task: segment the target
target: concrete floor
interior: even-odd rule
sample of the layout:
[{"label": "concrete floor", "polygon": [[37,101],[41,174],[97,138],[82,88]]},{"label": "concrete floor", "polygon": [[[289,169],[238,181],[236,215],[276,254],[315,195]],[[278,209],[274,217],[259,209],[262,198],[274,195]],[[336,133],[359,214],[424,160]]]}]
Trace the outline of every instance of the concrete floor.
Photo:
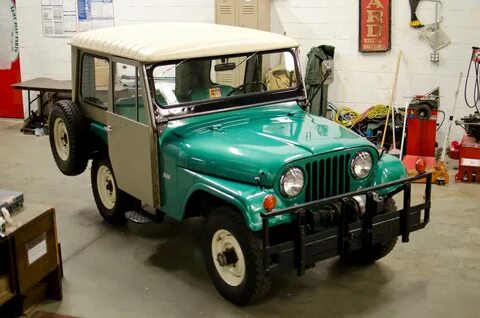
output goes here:
[{"label": "concrete floor", "polygon": [[[274,291],[264,302],[249,307],[239,308],[225,301],[210,283],[203,265],[198,244],[201,220],[195,220],[179,223],[169,220],[160,225],[113,227],[104,222],[98,213],[91,192],[88,170],[79,177],[66,177],[59,172],[51,155],[47,137],[26,136],[19,133],[20,121],[0,120],[0,188],[23,191],[28,202],[48,203],[56,207],[59,234],[64,258],[64,300],[60,302],[48,302],[39,307],[43,310],[83,317],[266,317],[445,317],[480,317],[480,185],[457,184],[452,183],[446,187],[434,187],[431,223],[425,230],[413,233],[409,244],[399,244],[389,256],[373,265],[365,267],[344,268],[334,259],[320,263],[303,277],[297,278],[293,271],[274,278]],[[419,194],[420,186],[415,186],[414,193]]]}]

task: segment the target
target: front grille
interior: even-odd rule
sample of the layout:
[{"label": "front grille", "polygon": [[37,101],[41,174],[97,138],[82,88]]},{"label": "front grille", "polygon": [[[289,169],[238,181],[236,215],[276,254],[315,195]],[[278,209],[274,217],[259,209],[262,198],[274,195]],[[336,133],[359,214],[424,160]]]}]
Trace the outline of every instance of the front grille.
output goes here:
[{"label": "front grille", "polygon": [[332,196],[347,193],[350,189],[350,179],[348,171],[351,157],[351,154],[345,153],[341,154],[331,155],[327,157],[318,157],[305,164],[305,168],[307,175],[307,181],[305,198],[306,202],[317,200]]}]

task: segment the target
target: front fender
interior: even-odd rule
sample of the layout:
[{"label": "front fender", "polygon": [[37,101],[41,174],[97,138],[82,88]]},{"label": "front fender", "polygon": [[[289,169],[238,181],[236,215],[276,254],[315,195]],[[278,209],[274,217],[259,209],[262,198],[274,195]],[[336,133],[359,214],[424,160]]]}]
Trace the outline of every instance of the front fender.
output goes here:
[{"label": "front fender", "polygon": [[[407,171],[402,162],[397,158],[391,155],[384,154],[378,162],[375,173],[373,182],[371,186],[375,186],[394,181],[404,178],[408,177]],[[381,195],[387,195],[395,190],[400,186],[396,186],[388,188],[377,191]]]},{"label": "front fender", "polygon": [[[192,194],[198,191],[204,191],[236,207],[244,216],[246,223],[250,230],[259,232],[262,228],[261,212],[263,212],[263,199],[268,194],[275,194],[274,189],[266,189],[253,185],[220,178],[209,175],[206,175],[185,169],[184,172],[189,174],[194,178],[195,182],[189,189],[184,197],[186,198],[181,210],[185,212],[187,203]],[[281,215],[281,216],[270,219],[269,224],[273,226],[284,223],[289,223],[291,219],[290,215]],[[276,209],[287,207],[278,195]]]}]

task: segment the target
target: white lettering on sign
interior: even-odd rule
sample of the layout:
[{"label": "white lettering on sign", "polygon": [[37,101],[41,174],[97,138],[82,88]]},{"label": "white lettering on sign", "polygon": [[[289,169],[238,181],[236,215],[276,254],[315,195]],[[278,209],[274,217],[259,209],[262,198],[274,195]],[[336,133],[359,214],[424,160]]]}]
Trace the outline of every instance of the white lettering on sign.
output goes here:
[{"label": "white lettering on sign", "polygon": [[368,17],[367,18],[367,23],[376,23],[376,22],[380,24],[383,23],[383,11],[379,10],[367,10]]},{"label": "white lettering on sign", "polygon": [[366,37],[372,38],[377,38],[382,36],[384,32],[382,25],[384,21],[383,18],[384,12],[379,9],[384,9],[384,7],[380,0],[370,0],[366,7],[367,17],[367,32]]},{"label": "white lettering on sign", "polygon": [[380,0],[372,0],[368,3],[367,8],[369,8],[369,9],[373,6],[378,9],[384,8]]},{"label": "white lettering on sign", "polygon": [[28,265],[31,265],[42,257],[47,254],[47,248],[46,233],[43,233],[43,234],[25,244],[27,252],[28,260]]},{"label": "white lettering on sign", "polygon": [[461,165],[463,166],[480,167],[480,159],[476,159],[462,158],[461,161]]}]

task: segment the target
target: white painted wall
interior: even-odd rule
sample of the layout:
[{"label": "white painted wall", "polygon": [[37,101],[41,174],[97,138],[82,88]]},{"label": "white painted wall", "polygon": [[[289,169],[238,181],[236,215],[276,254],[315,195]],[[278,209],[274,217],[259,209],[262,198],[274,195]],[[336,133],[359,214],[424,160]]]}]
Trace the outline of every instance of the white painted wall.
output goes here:
[{"label": "white painted wall", "polygon": [[[398,51],[403,49],[404,57],[400,71],[396,104],[403,104],[415,94],[424,93],[439,85],[442,97],[442,109],[449,113],[453,102],[454,92],[459,72],[466,72],[472,46],[480,46],[479,24],[480,18],[480,0],[445,1],[443,10],[444,20],[442,27],[452,40],[452,44],[440,52],[440,65],[434,65],[429,62],[431,50],[426,42],[419,40],[417,30],[411,29],[408,25],[410,11],[407,0],[399,1],[393,0],[392,20],[392,50],[387,53],[363,54],[358,52],[358,0],[271,0],[272,31],[286,34],[299,40],[301,44],[302,64],[306,65],[306,55],[311,47],[323,44],[330,44],[336,47],[335,64],[335,80],[330,89],[330,100],[338,106],[350,106],[361,111],[373,104],[388,103]],[[67,79],[70,75],[70,51],[66,39],[44,38],[42,34],[40,7],[41,0],[25,0],[17,2],[17,9],[21,50],[22,76],[24,80],[40,76],[46,76],[59,79]],[[214,0],[114,0],[116,25],[120,25],[151,21],[191,21],[214,22]],[[420,4],[417,14],[424,23],[433,21],[434,3],[424,0]],[[472,112],[465,106],[462,93],[459,97],[457,117]],[[457,138],[461,137],[461,129],[455,127],[453,137]],[[442,131],[447,130],[445,124]]]}]

